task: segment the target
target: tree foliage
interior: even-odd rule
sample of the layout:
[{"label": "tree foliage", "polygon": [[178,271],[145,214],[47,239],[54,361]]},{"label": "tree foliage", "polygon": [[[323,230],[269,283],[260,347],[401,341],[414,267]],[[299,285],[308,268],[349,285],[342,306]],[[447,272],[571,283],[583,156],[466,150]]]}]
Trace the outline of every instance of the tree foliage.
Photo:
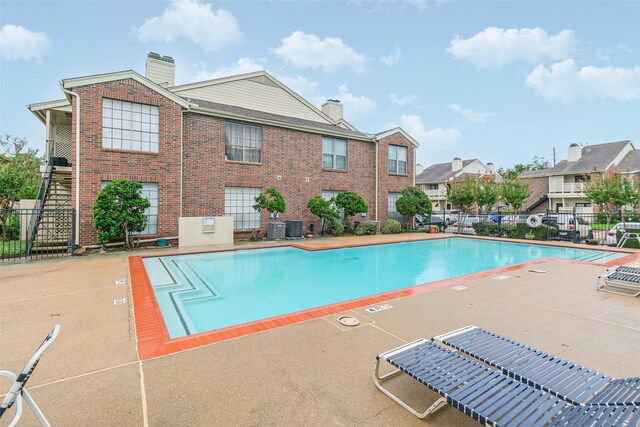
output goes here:
[{"label": "tree foliage", "polygon": [[307,207],[312,214],[320,218],[321,222],[321,235],[324,235],[327,226],[336,222],[335,220],[340,217],[340,213],[334,207],[335,199],[325,200],[320,196],[316,196],[308,201]]},{"label": "tree foliage", "polygon": [[409,186],[402,190],[401,195],[396,202],[396,210],[404,216],[406,225],[409,226],[414,216],[419,215],[426,217],[430,215],[432,210],[432,204],[430,198],[419,188],[415,186]]},{"label": "tree foliage", "polygon": [[490,212],[493,206],[497,203],[500,198],[500,185],[495,180],[494,176],[481,176],[476,181],[475,190],[475,201],[479,208],[488,212]]},{"label": "tree foliage", "polygon": [[613,210],[622,210],[627,204],[635,209],[640,201],[640,195],[637,185],[635,187],[628,177],[623,175],[618,171],[607,171],[603,173],[598,173],[594,171],[589,177],[583,191],[589,199],[600,207],[601,211],[606,214],[608,228],[611,222],[611,218]]},{"label": "tree foliage", "polygon": [[476,181],[470,177],[466,177],[462,180],[453,182],[448,185],[447,194],[447,200],[457,207],[464,213],[469,212],[475,203],[476,199]]},{"label": "tree foliage", "polygon": [[124,240],[126,249],[131,249],[134,245],[132,233],[144,231],[147,223],[147,218],[144,210],[150,207],[150,202],[141,195],[142,184],[128,180],[114,180],[101,190],[93,204],[94,224],[98,231],[98,244],[104,245],[114,238],[120,238]]},{"label": "tree foliage", "polygon": [[40,180],[39,168],[41,161],[37,154],[38,150],[26,147],[28,143],[26,139],[5,135],[0,137],[0,222],[2,223],[3,241],[7,240],[6,231],[6,223],[17,201],[36,197]]},{"label": "tree foliage", "polygon": [[500,194],[503,201],[515,211],[518,212],[521,208],[525,200],[532,194],[528,184],[515,178],[505,178],[500,187]]},{"label": "tree foliage", "polygon": [[265,209],[271,214],[276,215],[279,213],[284,213],[286,209],[286,203],[284,198],[279,191],[273,188],[267,189],[261,194],[255,198],[256,204],[252,206],[254,210],[259,211]]},{"label": "tree foliage", "polygon": [[368,213],[368,206],[364,199],[361,196],[354,192],[346,192],[342,192],[337,195],[335,199],[335,205],[339,208],[343,210],[345,217],[353,216],[359,213]]},{"label": "tree foliage", "polygon": [[500,168],[498,171],[501,175],[507,178],[514,179],[518,176],[525,171],[531,171],[548,169],[551,165],[549,161],[543,157],[534,156],[532,160],[528,163],[524,164],[520,163],[516,164],[513,168],[506,168],[508,169]]}]

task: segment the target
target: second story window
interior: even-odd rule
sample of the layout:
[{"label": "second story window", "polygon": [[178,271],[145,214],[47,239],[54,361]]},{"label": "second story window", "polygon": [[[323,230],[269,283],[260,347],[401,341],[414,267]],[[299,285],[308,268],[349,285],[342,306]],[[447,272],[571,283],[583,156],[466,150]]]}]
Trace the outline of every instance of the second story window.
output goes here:
[{"label": "second story window", "polygon": [[231,161],[257,163],[261,163],[262,127],[236,123],[227,122],[225,125],[225,159]]},{"label": "second story window", "polygon": [[407,174],[407,148],[401,146],[389,145],[389,173]]},{"label": "second story window", "polygon": [[102,119],[103,123],[102,130],[102,147],[110,149],[140,151],[157,153],[159,142],[159,108],[155,106],[103,98]]},{"label": "second story window", "polygon": [[336,139],[325,137],[323,139],[323,157],[322,164],[324,169],[331,169],[346,170],[346,159],[347,157],[346,140]]}]

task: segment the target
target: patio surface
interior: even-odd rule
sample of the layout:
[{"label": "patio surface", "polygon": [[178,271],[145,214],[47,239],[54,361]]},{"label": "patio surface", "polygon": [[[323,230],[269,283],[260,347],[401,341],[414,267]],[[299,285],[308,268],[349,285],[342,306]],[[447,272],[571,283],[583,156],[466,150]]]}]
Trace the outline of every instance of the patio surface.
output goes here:
[{"label": "patio surface", "polygon": [[[48,349],[29,382],[29,390],[53,426],[100,425],[140,426],[189,425],[337,425],[473,426],[478,424],[449,406],[424,420],[418,420],[376,389],[371,379],[376,354],[420,337],[428,338],[473,323],[615,377],[638,376],[637,358],[640,353],[640,299],[598,292],[595,288],[597,276],[607,267],[551,259],[535,266],[544,273],[529,272],[527,267],[502,273],[509,278],[497,281],[494,275],[463,282],[464,290],[452,290],[459,280],[433,290],[389,301],[392,308],[374,313],[365,312],[364,307],[146,360],[138,358],[127,254],[119,253],[0,265],[0,369],[19,371],[55,323],[61,323],[61,332],[55,343]],[[420,409],[427,407],[437,396],[402,375],[389,383],[392,388]],[[420,234],[395,236],[369,236],[315,239],[304,243],[320,247],[433,236]],[[358,317],[361,325],[351,328],[341,326],[336,319],[346,313]],[[176,248],[138,251],[134,255],[176,252]],[[27,408],[21,425],[34,425],[35,419]],[[8,390],[8,381],[0,379],[0,394]],[[127,286],[115,286],[117,278],[127,278]],[[113,305],[117,298],[126,298],[126,305]],[[8,425],[8,419],[2,419],[0,426]]]}]

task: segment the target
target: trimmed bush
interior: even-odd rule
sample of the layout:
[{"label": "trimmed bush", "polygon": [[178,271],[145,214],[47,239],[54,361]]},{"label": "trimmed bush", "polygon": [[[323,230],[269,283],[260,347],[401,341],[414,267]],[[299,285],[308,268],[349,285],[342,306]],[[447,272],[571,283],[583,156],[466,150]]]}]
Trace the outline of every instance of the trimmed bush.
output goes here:
[{"label": "trimmed bush", "polygon": [[397,234],[401,232],[402,230],[402,225],[398,221],[393,219],[389,219],[385,224],[382,230],[383,235],[384,234]]},{"label": "trimmed bush", "polygon": [[332,224],[330,224],[329,228],[331,232],[334,236],[339,236],[343,234],[344,230],[344,225],[341,223],[337,221],[332,221]]},{"label": "trimmed bush", "polygon": [[376,234],[377,230],[377,224],[375,223],[359,223],[354,229],[354,234],[357,235],[372,235]]},{"label": "trimmed bush", "polygon": [[526,239],[526,234],[533,234],[535,240],[547,240],[557,234],[556,228],[545,225],[544,224],[537,228],[532,228],[524,223],[519,223],[515,225],[501,225],[491,222],[484,222],[482,223],[473,223],[472,226],[478,236],[494,236],[511,238],[516,239]]}]

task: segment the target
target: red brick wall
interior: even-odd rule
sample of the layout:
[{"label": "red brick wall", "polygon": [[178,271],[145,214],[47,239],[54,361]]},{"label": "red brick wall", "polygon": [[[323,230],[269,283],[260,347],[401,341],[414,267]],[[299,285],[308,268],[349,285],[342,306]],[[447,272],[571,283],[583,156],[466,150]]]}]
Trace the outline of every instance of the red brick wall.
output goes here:
[{"label": "red brick wall", "polygon": [[[375,143],[347,139],[347,171],[326,170],[322,168],[322,135],[269,126],[262,126],[262,162],[258,165],[225,161],[224,119],[186,112],[184,116],[183,154],[184,168],[182,193],[183,216],[196,216],[223,215],[225,186],[275,188],[282,193],[287,203],[287,209],[280,219],[302,219],[306,225],[312,221],[318,230],[319,222],[306,208],[309,199],[325,190],[354,191],[361,195],[369,206],[368,220],[378,218],[383,225],[387,217],[387,198],[390,191],[398,192],[412,184],[414,157],[414,149],[410,142],[398,133],[379,141],[379,212],[375,212]],[[133,80],[129,79],[120,81],[84,86],[72,89],[81,96],[81,142],[80,209],[79,213],[80,243],[84,245],[95,244],[97,233],[93,225],[92,204],[101,188],[101,181],[123,178],[158,184],[158,237],[178,236],[178,219],[180,215],[180,198],[181,106]],[[159,106],[159,153],[149,153],[107,149],[102,149],[102,101],[103,97]],[[394,175],[388,172],[388,144],[408,146],[408,174]],[[73,154],[73,206],[75,206],[76,166],[74,137]],[[267,213],[262,213],[263,224],[268,221]],[[75,96],[72,101],[75,114]],[[75,135],[75,117],[72,129]]]},{"label": "red brick wall", "polygon": [[[522,206],[522,210],[526,210],[541,198],[547,194],[549,190],[549,177],[537,177],[535,178],[521,178],[522,181],[529,184],[529,189],[531,190],[531,194],[529,198],[524,201]],[[532,213],[544,213],[549,208],[548,201],[546,201],[534,209],[533,208]]]},{"label": "red brick wall", "polygon": [[[280,219],[302,219],[306,225],[312,221],[318,231],[319,221],[306,208],[309,199],[325,190],[353,191],[361,195],[369,206],[368,218],[372,219],[375,215],[375,143],[365,141],[347,140],[347,171],[326,170],[322,168],[322,135],[269,126],[262,126],[262,164],[251,164],[225,161],[224,119],[186,112],[184,128],[185,138],[184,216],[224,215],[224,195],[225,187],[275,188],[281,192],[287,203],[287,209]],[[268,214],[264,211],[261,218],[264,224],[268,221]]]},{"label": "red brick wall", "polygon": [[[158,207],[158,236],[174,236],[178,235],[180,162],[180,135],[181,107],[177,104],[131,79],[85,86],[72,89],[80,95],[81,110],[80,206],[78,216],[80,232],[80,244],[87,245],[96,244],[97,233],[93,225],[92,205],[101,187],[101,181],[125,178],[143,182],[157,183],[159,196]],[[102,148],[102,101],[103,97],[159,106],[159,152],[155,153],[111,150]],[[75,208],[75,193],[77,164],[76,157],[75,134],[76,122],[74,113],[72,128],[73,136],[73,160],[72,203]],[[76,112],[76,98],[72,96],[73,112]]]},{"label": "red brick wall", "polygon": [[[388,192],[400,192],[408,186],[413,185],[413,176],[415,149],[411,142],[400,133],[396,133],[380,140],[379,143],[379,190],[379,220],[382,228],[388,217]],[[395,174],[389,173],[389,168],[388,164],[389,156],[388,149],[389,145],[395,145],[407,147],[407,174]]]}]

